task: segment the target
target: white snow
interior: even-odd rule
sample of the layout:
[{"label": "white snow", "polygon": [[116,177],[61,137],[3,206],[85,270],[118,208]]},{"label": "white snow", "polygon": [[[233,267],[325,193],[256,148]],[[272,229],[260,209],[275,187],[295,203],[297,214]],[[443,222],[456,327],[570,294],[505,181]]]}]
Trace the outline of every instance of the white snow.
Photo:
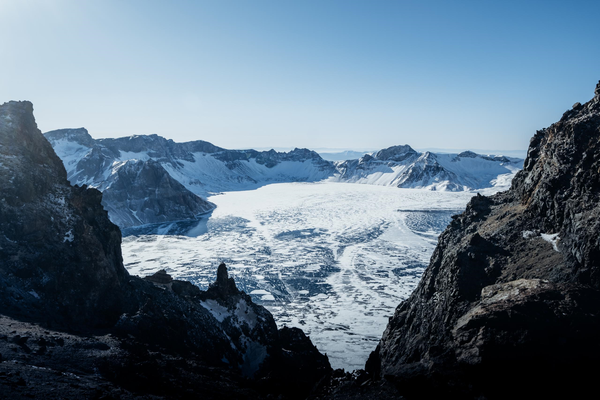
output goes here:
[{"label": "white snow", "polygon": [[550,234],[542,233],[538,233],[534,231],[529,231],[527,230],[522,232],[522,235],[524,239],[532,239],[530,238],[540,237],[547,242],[551,244],[552,244],[554,250],[558,252],[559,252],[558,245],[558,241],[560,241],[560,238],[558,233]]},{"label": "white snow", "polygon": [[284,161],[270,168],[258,163],[253,159],[246,161],[239,161],[235,168],[229,169],[226,164],[209,154],[201,153],[193,153],[194,161],[179,160],[180,166],[175,166],[170,163],[162,163],[162,165],[172,177],[181,183],[189,190],[201,196],[227,191],[255,189],[267,183],[274,183],[294,181],[317,181],[327,178],[329,174],[321,170],[311,161],[298,162],[292,161]]},{"label": "white snow", "polygon": [[237,322],[238,324],[242,323],[247,325],[250,329],[254,328],[257,322],[257,316],[253,309],[249,307],[245,300],[240,299],[236,306],[234,314],[237,318]]},{"label": "white snow", "polygon": [[559,252],[557,245],[560,238],[558,233],[553,234],[549,234],[541,233],[540,236],[546,241],[552,245],[555,251]]},{"label": "white snow", "polygon": [[227,308],[222,306],[215,300],[210,299],[199,303],[210,312],[219,322],[223,322],[226,318],[231,316],[231,315]]},{"label": "white snow", "polygon": [[[329,178],[330,181],[359,183],[364,184],[390,186],[398,186],[442,191],[447,190],[457,190],[453,185],[458,185],[459,190],[483,189],[490,187],[495,191],[508,189],[513,177],[520,169],[520,163],[505,163],[480,157],[460,157],[456,154],[434,154],[427,152],[420,155],[418,159],[412,162],[406,161],[399,162],[389,161],[371,160],[360,168],[352,169],[350,176],[335,175]],[[425,165],[432,165],[436,163],[444,168],[447,173],[456,175],[451,180],[442,180],[437,176],[429,177],[413,182],[409,181],[412,168],[418,169]],[[336,163],[338,170],[344,163]]]},{"label": "white snow", "polygon": [[[363,367],[368,355],[376,346],[395,307],[415,288],[437,242],[437,236],[445,226],[438,223],[439,215],[448,220],[454,209],[459,213],[474,194],[469,192],[443,192],[330,182],[326,183],[283,183],[264,186],[254,190],[227,193],[210,197],[217,207],[208,221],[206,233],[196,237],[156,235],[128,236],[123,239],[123,253],[125,264],[130,273],[145,276],[167,266],[174,277],[189,280],[205,289],[214,281],[216,268],[221,261],[225,262],[238,287],[268,308],[273,314],[278,325],[301,327],[322,352],[327,353],[333,366],[350,370]],[[213,303],[205,302],[204,306],[222,320],[231,314]],[[241,323],[251,323],[241,318],[245,314],[235,315]]]},{"label": "white snow", "polygon": [[91,148],[69,140],[67,139],[62,139],[51,142],[56,153],[61,159],[67,170],[68,171],[76,166],[77,163],[91,151]]},{"label": "white snow", "polygon": [[73,242],[74,240],[74,233],[73,235],[72,230],[70,230],[66,232],[63,240],[63,243],[68,242]]},{"label": "white snow", "polygon": [[137,160],[146,161],[150,159],[151,158],[148,154],[147,152],[127,152],[120,150],[122,151],[119,151],[120,155],[119,160],[123,161],[132,160]]}]

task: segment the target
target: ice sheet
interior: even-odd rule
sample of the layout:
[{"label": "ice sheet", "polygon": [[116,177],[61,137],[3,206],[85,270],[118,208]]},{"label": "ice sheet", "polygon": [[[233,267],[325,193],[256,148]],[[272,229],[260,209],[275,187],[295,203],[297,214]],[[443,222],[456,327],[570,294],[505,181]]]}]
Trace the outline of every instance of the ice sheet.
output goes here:
[{"label": "ice sheet", "polygon": [[132,274],[145,276],[164,268],[176,278],[189,280],[204,289],[215,280],[217,265],[224,261],[239,287],[272,312],[279,327],[286,325],[301,327],[323,353],[327,353],[334,368],[362,369],[370,352],[374,350],[394,309],[415,287],[429,261],[439,235],[453,215],[461,211],[474,194],[467,192],[445,192],[343,183],[275,183],[255,190],[226,193],[208,198],[218,206],[208,220],[202,234],[196,237],[171,235],[142,235],[125,237],[123,243],[124,264]]}]

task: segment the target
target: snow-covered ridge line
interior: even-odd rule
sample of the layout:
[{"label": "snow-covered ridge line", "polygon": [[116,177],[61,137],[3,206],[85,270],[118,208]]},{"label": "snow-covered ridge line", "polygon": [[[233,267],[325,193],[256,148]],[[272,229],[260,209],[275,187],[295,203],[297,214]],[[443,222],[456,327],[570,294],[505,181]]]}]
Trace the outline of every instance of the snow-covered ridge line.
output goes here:
[{"label": "snow-covered ridge line", "polygon": [[247,150],[228,150],[204,141],[178,143],[156,135],[139,135],[114,139],[93,139],[84,128],[55,130],[44,134],[64,163],[71,184],[87,184],[105,192],[105,205],[113,222],[123,227],[190,218],[210,210],[213,206],[202,198],[219,192],[254,189],[271,183],[332,181],[361,183],[408,188],[459,191],[507,187],[515,173],[522,167],[523,160],[499,156],[482,156],[469,151],[458,154],[419,153],[407,145],[390,147],[354,160],[333,162],[324,160],[315,152],[308,149],[297,149],[287,152]]}]

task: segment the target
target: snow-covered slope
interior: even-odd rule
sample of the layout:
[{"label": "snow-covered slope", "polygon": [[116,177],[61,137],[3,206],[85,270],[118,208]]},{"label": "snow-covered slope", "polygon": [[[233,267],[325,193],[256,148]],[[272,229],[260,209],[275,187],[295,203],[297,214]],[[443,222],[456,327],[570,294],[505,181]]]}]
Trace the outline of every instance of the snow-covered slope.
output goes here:
[{"label": "snow-covered slope", "polygon": [[498,156],[482,156],[469,151],[457,154],[418,153],[408,145],[391,147],[355,160],[332,162],[322,159],[316,152],[306,149],[298,149],[288,152],[245,150],[227,150],[203,141],[177,143],[155,135],[146,135],[94,140],[84,128],[51,131],[44,134],[64,163],[71,183],[80,185],[84,184],[97,188],[105,193],[103,203],[113,221],[123,228],[145,224],[191,218],[212,209],[213,205],[202,198],[219,192],[254,189],[272,183],[295,182],[312,182],[324,180],[413,188],[458,191],[488,188],[508,188],[513,175],[522,167],[522,160]]},{"label": "snow-covered slope", "polygon": [[447,154],[426,152],[422,153],[417,152],[408,145],[396,146],[381,150],[372,155],[366,155],[357,160],[342,161],[334,163],[339,173],[330,179],[337,181],[392,186],[403,188],[424,188],[432,190],[443,190],[458,191],[480,189],[495,187],[508,188],[515,173],[522,168],[523,160],[501,156],[486,156],[467,151],[457,154]]},{"label": "snow-covered slope", "polygon": [[[92,138],[84,128],[79,129],[67,129],[49,132],[45,135],[63,162],[67,171],[69,181],[73,184],[95,187],[103,192],[103,206],[109,213],[111,221],[123,228],[153,223],[195,218],[214,209],[214,205],[191,192],[169,174],[161,164],[147,155],[155,150],[150,147],[161,139],[157,137],[151,139],[148,144],[150,148],[139,157],[127,157],[135,152],[120,151],[113,146],[105,146]],[[126,143],[123,148],[131,151],[132,145],[141,145],[132,139],[132,143]]]},{"label": "snow-covered slope", "polygon": [[336,172],[333,164],[324,160],[315,152],[305,149],[298,149],[285,153],[280,153],[273,150],[262,152],[251,150],[226,150],[203,141],[176,143],[156,135],[145,135],[111,139],[94,140],[84,128],[55,130],[44,134],[66,166],[69,181],[73,184],[92,186],[104,192],[103,204],[109,212],[111,220],[122,228],[152,223],[193,218],[197,215],[209,211],[215,206],[201,198],[217,192],[250,189],[277,182],[318,181],[331,176]]}]

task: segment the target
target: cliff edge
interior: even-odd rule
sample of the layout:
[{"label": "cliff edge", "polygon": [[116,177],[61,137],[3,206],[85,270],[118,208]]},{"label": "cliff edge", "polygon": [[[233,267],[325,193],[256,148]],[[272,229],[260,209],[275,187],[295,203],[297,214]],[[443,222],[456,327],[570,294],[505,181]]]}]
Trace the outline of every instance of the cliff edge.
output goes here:
[{"label": "cliff edge", "polygon": [[254,304],[249,296],[237,289],[224,264],[219,267],[217,280],[206,293],[189,282],[174,280],[164,270],[144,279],[129,275],[122,263],[120,230],[109,219],[101,204],[102,195],[98,190],[69,184],[64,166],[35,124],[32,104],[28,102],[11,102],[0,105],[0,398],[42,398],[55,399],[108,398],[134,399],[227,398],[255,399],[268,397],[303,398],[331,369],[327,357],[320,354],[301,330],[278,329],[272,316],[264,307]]},{"label": "cliff edge", "polygon": [[583,394],[590,390],[599,371],[600,345],[600,213],[600,82],[593,99],[585,104],[576,103],[557,123],[536,133],[532,139],[523,170],[516,175],[510,190],[488,197],[478,195],[471,200],[464,213],[456,216],[442,235],[420,284],[408,299],[399,305],[389,323],[377,348],[370,357],[365,368],[370,375],[393,382],[400,394],[415,398],[453,394],[466,398],[516,398]]}]

